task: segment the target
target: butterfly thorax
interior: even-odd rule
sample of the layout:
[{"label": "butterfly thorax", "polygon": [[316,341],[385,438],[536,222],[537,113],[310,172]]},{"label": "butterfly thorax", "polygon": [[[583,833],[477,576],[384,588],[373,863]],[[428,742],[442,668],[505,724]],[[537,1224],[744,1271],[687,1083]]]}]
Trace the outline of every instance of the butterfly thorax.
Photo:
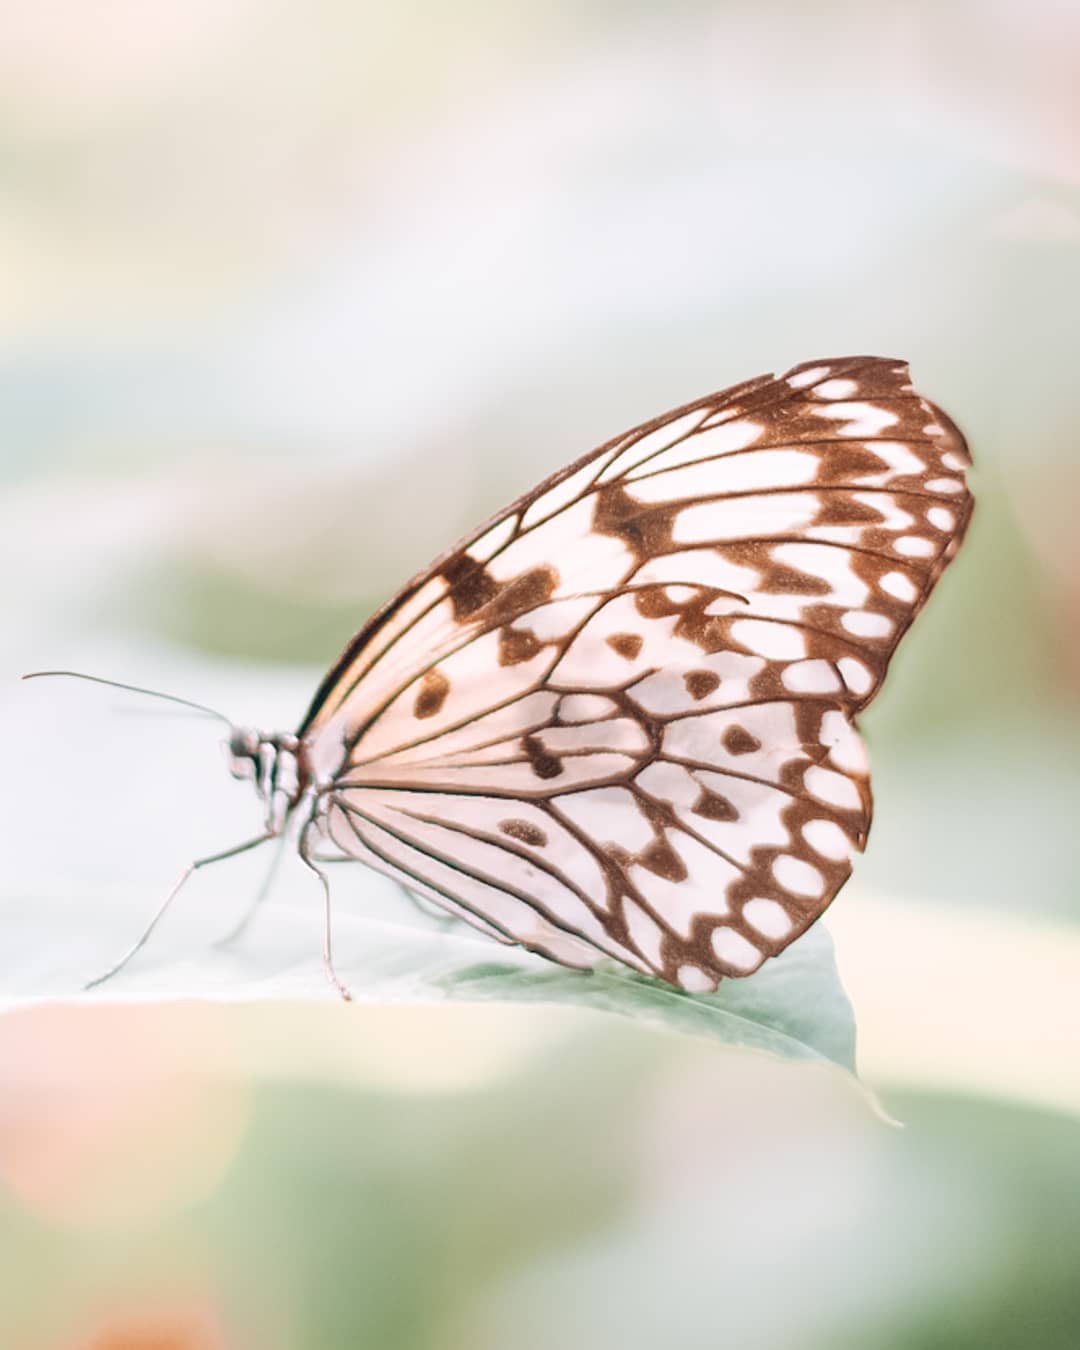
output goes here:
[{"label": "butterfly thorax", "polygon": [[251,781],[266,810],[267,828],[274,833],[280,833],[289,815],[312,785],[313,778],[307,757],[305,744],[294,733],[265,733],[252,728],[234,728],[225,746],[230,771],[235,778]]}]

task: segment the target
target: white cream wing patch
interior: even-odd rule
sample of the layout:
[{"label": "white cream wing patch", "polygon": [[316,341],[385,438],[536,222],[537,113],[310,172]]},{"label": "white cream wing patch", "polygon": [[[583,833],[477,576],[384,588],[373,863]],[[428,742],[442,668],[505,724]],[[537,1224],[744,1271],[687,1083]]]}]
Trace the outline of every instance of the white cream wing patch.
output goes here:
[{"label": "white cream wing patch", "polygon": [[903,364],[875,357],[808,362],[779,379],[763,377],[688,406],[614,441],[547,481],[433,564],[364,628],[326,679],[301,730],[327,776],[328,836],[346,853],[393,876],[489,934],[581,968],[611,956],[693,993],[751,972],[813,923],[842,885],[870,824],[866,754],[853,720],[879,689],[892,652],[958,546],[972,508],[963,478],[967,447],[947,417],[912,390]]}]

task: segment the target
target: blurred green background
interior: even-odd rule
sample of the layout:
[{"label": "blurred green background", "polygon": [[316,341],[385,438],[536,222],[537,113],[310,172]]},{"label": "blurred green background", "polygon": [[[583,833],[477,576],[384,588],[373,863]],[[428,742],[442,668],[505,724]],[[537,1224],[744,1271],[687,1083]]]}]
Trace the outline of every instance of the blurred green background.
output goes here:
[{"label": "blurred green background", "polygon": [[[18,1350],[206,1350],[324,1346],[473,1350],[564,1347],[1062,1347],[1080,1345],[1080,903],[1076,841],[1080,752],[1080,380],[1080,7],[1048,0],[840,3],[402,5],[42,0],[0,4],[0,544],[6,583],[3,674],[63,663],[199,696],[222,687],[283,727],[302,713],[279,690],[308,689],[368,611],[455,536],[541,476],[622,429],[711,389],[813,357],[871,351],[910,359],[918,385],[961,423],[976,453],[978,510],[970,539],[866,721],[878,807],[871,847],[830,920],[863,1033],[863,1071],[907,1129],[884,1126],[843,1079],[568,1010],[468,1008],[39,1008],[0,1023],[0,1345]],[[188,856],[183,804],[222,776],[207,735],[178,763],[161,724],[148,721],[142,815],[118,808],[133,768],[93,731],[69,730],[62,800],[54,760],[33,755],[35,727],[76,696],[58,686],[33,704],[5,678],[10,753],[4,800],[32,804],[5,850],[5,894],[85,896]]]}]

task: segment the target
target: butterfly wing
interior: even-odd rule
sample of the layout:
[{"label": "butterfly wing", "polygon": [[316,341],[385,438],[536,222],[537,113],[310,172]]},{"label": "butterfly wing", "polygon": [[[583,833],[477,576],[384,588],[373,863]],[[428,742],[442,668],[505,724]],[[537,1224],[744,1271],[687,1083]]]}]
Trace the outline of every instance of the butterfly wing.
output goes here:
[{"label": "butterfly wing", "polygon": [[762,377],[676,410],[601,447],[520,499],[420,574],[363,628],[325,680],[300,731],[331,790],[325,828],[338,846],[494,935],[584,968],[609,955],[693,991],[710,988],[724,975],[747,975],[810,926],[840,889],[867,835],[871,805],[866,759],[853,719],[878,691],[895,647],[959,545],[973,508],[964,477],[968,449],[952,421],[911,388],[904,364],[878,357],[807,362],[779,378]]}]

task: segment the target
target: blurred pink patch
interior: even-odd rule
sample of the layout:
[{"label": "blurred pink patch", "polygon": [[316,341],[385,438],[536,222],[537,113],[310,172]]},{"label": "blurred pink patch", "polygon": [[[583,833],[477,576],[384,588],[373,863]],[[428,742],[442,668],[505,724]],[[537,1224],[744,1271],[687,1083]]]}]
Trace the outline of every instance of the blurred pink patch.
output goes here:
[{"label": "blurred pink patch", "polygon": [[192,1306],[168,1307],[120,1314],[103,1322],[86,1336],[65,1344],[62,1350],[227,1350],[228,1345],[221,1322],[214,1308],[207,1303]]},{"label": "blurred pink patch", "polygon": [[185,1070],[185,1054],[175,1030],[185,1024],[182,1008],[80,1010],[55,1006],[0,1020],[0,1094],[5,1105],[0,1120],[0,1183],[23,1207],[51,1221],[79,1227],[121,1227],[151,1223],[201,1201],[216,1188],[241,1146],[248,1118],[249,1085],[242,1078],[224,1082]]}]

